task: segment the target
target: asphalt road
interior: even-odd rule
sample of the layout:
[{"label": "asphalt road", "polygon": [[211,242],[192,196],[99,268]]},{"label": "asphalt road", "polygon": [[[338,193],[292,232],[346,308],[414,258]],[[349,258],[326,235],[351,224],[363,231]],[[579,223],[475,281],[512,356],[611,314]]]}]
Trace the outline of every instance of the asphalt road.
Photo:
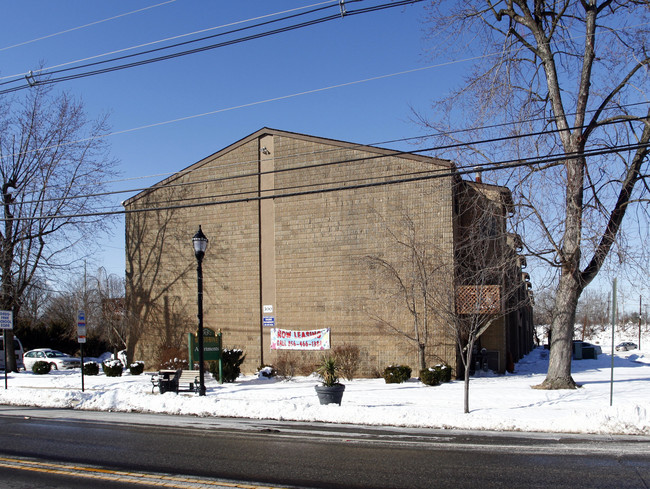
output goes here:
[{"label": "asphalt road", "polygon": [[464,432],[457,431],[381,428],[252,420],[140,414],[87,412],[0,406],[0,487],[129,487],[147,487],[162,480],[174,487],[231,487],[235,484],[248,484],[260,487],[357,488],[572,488],[650,488],[650,437],[579,436],[551,434]]}]

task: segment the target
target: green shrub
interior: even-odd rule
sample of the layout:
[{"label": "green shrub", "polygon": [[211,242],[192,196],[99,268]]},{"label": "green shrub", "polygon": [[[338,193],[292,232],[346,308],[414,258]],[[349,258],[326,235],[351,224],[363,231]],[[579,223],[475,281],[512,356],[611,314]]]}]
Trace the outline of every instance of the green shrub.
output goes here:
[{"label": "green shrub", "polygon": [[385,368],[383,373],[383,377],[386,383],[402,383],[410,379],[412,371],[410,367],[406,366],[401,366],[389,366]]},{"label": "green shrub", "polygon": [[99,374],[99,365],[97,362],[92,361],[84,363],[83,368],[83,374],[86,375],[91,376],[95,376]]},{"label": "green shrub", "polygon": [[144,369],[144,362],[142,361],[137,361],[129,365],[129,370],[131,375],[140,375],[143,373]]},{"label": "green shrub", "polygon": [[432,367],[439,372],[439,381],[443,383],[446,383],[451,381],[452,374],[452,370],[450,366],[446,364],[439,364]]},{"label": "green shrub", "polygon": [[440,370],[433,368],[428,368],[420,371],[419,376],[420,380],[423,384],[431,386],[435,386],[440,384]]},{"label": "green shrub", "polygon": [[48,374],[51,369],[51,364],[45,361],[37,361],[33,364],[32,368],[32,372],[39,375]]},{"label": "green shrub", "polygon": [[317,373],[322,380],[324,386],[331,387],[338,384],[338,379],[340,368],[338,364],[336,356],[324,356],[319,364],[317,369]]},{"label": "green shrub", "polygon": [[[222,357],[222,369],[223,381],[230,383],[235,382],[241,371],[240,368],[245,359],[245,355],[241,349],[223,349],[221,353]],[[219,380],[219,370],[218,361],[211,361],[209,364],[209,370],[215,379]]]},{"label": "green shrub", "polygon": [[277,372],[274,366],[272,365],[261,365],[258,369],[258,378],[272,378],[276,376]]},{"label": "green shrub", "polygon": [[116,359],[114,360],[107,360],[102,363],[102,367],[104,374],[108,377],[117,377],[122,376],[123,370],[123,365],[121,361]]}]

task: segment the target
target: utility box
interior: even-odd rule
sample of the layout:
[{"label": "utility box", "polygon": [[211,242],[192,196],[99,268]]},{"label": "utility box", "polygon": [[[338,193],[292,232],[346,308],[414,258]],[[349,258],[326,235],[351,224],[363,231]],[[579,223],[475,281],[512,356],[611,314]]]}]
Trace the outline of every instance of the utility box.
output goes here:
[{"label": "utility box", "polygon": [[592,346],[583,346],[581,347],[582,353],[582,359],[597,359],[597,354],[596,349]]},{"label": "utility box", "polygon": [[582,342],[578,341],[574,341],[573,344],[573,359],[576,360],[582,360],[583,358],[583,346]]}]

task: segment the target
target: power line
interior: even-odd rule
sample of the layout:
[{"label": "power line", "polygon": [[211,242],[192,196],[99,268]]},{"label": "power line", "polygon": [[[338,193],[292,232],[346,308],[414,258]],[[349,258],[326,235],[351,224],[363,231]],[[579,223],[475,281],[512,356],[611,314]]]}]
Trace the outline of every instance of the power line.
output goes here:
[{"label": "power line", "polygon": [[[86,24],[71,28],[58,32],[8,46],[0,48],[0,51],[3,51],[54,37],[71,32],[106,22],[130,15],[162,6],[177,1],[175,0],[167,0],[167,1],[128,12],[100,20],[91,22]],[[23,76],[27,73],[24,73],[17,76]]]},{"label": "power line", "polygon": [[[0,222],[11,220],[15,221],[28,220],[76,218],[81,217],[99,217],[104,216],[173,210],[267,200],[359,189],[423,181],[460,175],[464,175],[489,171],[502,171],[520,167],[544,164],[560,164],[563,160],[579,157],[590,157],[649,148],[649,143],[626,145],[577,153],[565,153],[544,157],[534,157],[526,159],[505,160],[500,162],[487,163],[470,168],[443,170],[434,173],[430,170],[425,171],[426,175],[417,174],[395,175],[389,176],[383,175],[379,177],[382,181],[343,185],[323,189],[297,190],[281,194],[261,195],[254,195],[210,202],[188,203],[177,205],[169,205],[126,210],[121,210],[102,212],[93,212],[54,216],[33,216],[29,218],[0,219]],[[315,184],[307,184],[298,187],[294,187],[290,189],[311,187]],[[283,189],[265,189],[264,192],[275,192]],[[231,193],[220,197],[230,197],[237,194]],[[259,194],[259,189],[257,189],[250,194]],[[368,160],[374,157],[371,157],[359,160]],[[321,182],[317,185],[327,185]],[[394,178],[387,181],[386,178]]]},{"label": "power line", "polygon": [[[73,141],[65,144],[72,144],[119,135],[160,126],[216,114],[228,111],[296,97],[368,82],[430,69],[473,60],[475,57],[418,68],[397,72],[329,86],[253,102],[179,118],[112,132],[98,136]],[[457,133],[508,126],[523,122],[536,122],[547,118],[541,117],[524,121],[511,122],[453,131]],[[374,144],[384,144],[445,135],[444,133],[435,134],[392,140]],[[58,147],[63,145],[34,148],[33,152],[46,150]],[[624,105],[620,107],[631,107],[650,103],[646,101]],[[0,156],[3,159],[24,154],[24,153],[14,153]],[[149,178],[156,175],[140,177]],[[576,115],[570,113],[566,116]]]},{"label": "power line", "polygon": [[[544,131],[491,138],[467,142],[458,142],[408,151],[398,150],[384,150],[384,153],[372,156],[365,156],[353,159],[337,160],[262,172],[250,172],[224,177],[216,177],[189,182],[157,184],[152,186],[102,192],[66,197],[57,197],[47,198],[30,201],[22,201],[21,204],[25,204],[94,198],[121,194],[154,190],[158,188],[171,188],[210,183],[215,183],[280,173],[291,172],[372,160],[392,157],[396,157],[441,151],[468,146],[510,141],[512,140],[558,133],[561,129],[553,129]],[[190,171],[194,174],[214,170],[221,170],[247,164],[257,164],[259,160],[252,160],[247,162],[238,161],[229,165],[204,166]],[[327,153],[343,151],[340,147],[326,150],[284,156],[279,160],[286,160],[298,157],[321,155]],[[606,125],[613,125],[623,121],[613,121],[607,121]],[[366,145],[355,145],[351,148],[363,149]],[[480,167],[480,164],[472,164],[468,166],[472,168]],[[403,138],[393,141],[405,141],[413,138]],[[270,159],[278,163],[278,158],[274,157]],[[489,126],[501,127],[502,124]],[[172,175],[179,174],[183,171],[173,173]],[[578,128],[571,128],[572,131]]]},{"label": "power line", "polygon": [[[534,157],[522,159],[506,160],[500,162],[469,165],[465,167],[456,168],[453,172],[449,173],[447,169],[441,170],[433,170],[429,169],[396,174],[336,181],[319,182],[288,187],[276,187],[272,189],[265,189],[264,192],[295,191],[302,188],[310,188],[336,184],[346,185],[352,182],[360,182],[379,179],[383,181],[387,178],[398,180],[391,180],[386,184],[411,182],[429,178],[419,178],[424,175],[439,175],[445,176],[456,175],[463,175],[508,169],[524,166],[547,164],[556,165],[567,159],[578,157],[588,157],[646,148],[647,144],[634,144],[612,148],[592,150],[587,152],[570,154],[563,154],[544,157]],[[221,198],[253,194],[257,194],[261,191],[257,188],[249,191],[230,192],[226,194],[196,197],[185,197],[171,200],[167,199],[163,202],[185,202],[193,200],[203,200],[213,198]],[[365,163],[374,159],[387,157],[385,155],[354,159],[338,163]],[[375,186],[362,184],[359,186],[341,187],[342,190]],[[205,181],[189,182],[182,185],[194,185],[206,183]],[[148,190],[165,189],[169,187],[165,185],[160,187],[154,187]],[[268,198],[285,197],[285,194],[276,194]],[[307,167],[299,167],[291,170],[302,170]],[[323,189],[324,193],[330,189]],[[408,155],[408,152],[401,155]]]},{"label": "power line", "polygon": [[[67,145],[115,136],[175,123],[216,114],[238,109],[250,107],[267,103],[274,102],[335,89],[387,78],[426,70],[445,66],[451,63],[443,63],[425,67],[417,68],[363,79],[304,91],[286,95],[224,108],[165,121],[148,124],[133,128],[116,131],[110,133],[69,142]],[[61,145],[60,144],[30,150],[33,152],[42,151],[66,145]],[[1,159],[17,156],[24,153],[14,153],[0,156]],[[463,62],[471,59],[461,60],[454,62]]]},{"label": "power line", "polygon": [[[71,65],[96,59],[153,45],[186,37],[220,29],[263,19],[296,11],[303,10],[320,5],[334,2],[335,0],[329,0],[319,3],[295,8],[255,17],[243,20],[237,21],[192,32],[165,38],[104,53],[47,67],[43,67],[35,72],[39,74],[44,71]],[[13,78],[22,78],[30,72],[24,72],[18,74],[5,76],[0,78],[2,80]],[[13,81],[2,83],[0,85],[17,81]]]},{"label": "power line", "polygon": [[[218,43],[169,54],[79,73],[40,80],[36,80],[31,74],[27,76],[27,83],[11,88],[1,90],[0,94],[5,94],[28,88],[37,84],[45,85],[97,75],[163,61],[262,38],[339,19],[342,15],[335,14],[306,21]],[[275,19],[250,26],[240,28],[199,39],[187,41],[170,46],[162,47],[107,60],[100,61],[76,67],[53,71],[45,74],[49,75],[71,71],[128,59],[205,40],[259,27],[305,15],[333,7],[331,5],[326,7],[320,7],[307,12],[290,15],[279,19]],[[395,2],[382,4],[354,10],[348,10],[345,15],[350,16],[359,15],[420,2],[424,0],[400,0]],[[348,0],[348,3],[360,2],[365,0]],[[5,84],[14,82],[3,82]]]}]

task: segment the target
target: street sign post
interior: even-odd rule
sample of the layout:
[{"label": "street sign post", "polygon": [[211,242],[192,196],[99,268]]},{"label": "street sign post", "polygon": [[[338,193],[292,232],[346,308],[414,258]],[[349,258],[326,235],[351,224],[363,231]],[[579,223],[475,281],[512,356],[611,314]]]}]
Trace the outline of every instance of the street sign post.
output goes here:
[{"label": "street sign post", "polygon": [[4,353],[5,389],[9,388],[8,387],[7,372],[7,337],[6,330],[13,330],[13,311],[8,311],[2,310],[0,313],[0,330],[2,330],[4,337]]},{"label": "street sign post", "polygon": [[79,309],[77,316],[77,322],[78,342],[80,345],[81,367],[81,378],[82,392],[84,392],[84,359],[83,344],[86,343],[86,328],[85,311]]}]

